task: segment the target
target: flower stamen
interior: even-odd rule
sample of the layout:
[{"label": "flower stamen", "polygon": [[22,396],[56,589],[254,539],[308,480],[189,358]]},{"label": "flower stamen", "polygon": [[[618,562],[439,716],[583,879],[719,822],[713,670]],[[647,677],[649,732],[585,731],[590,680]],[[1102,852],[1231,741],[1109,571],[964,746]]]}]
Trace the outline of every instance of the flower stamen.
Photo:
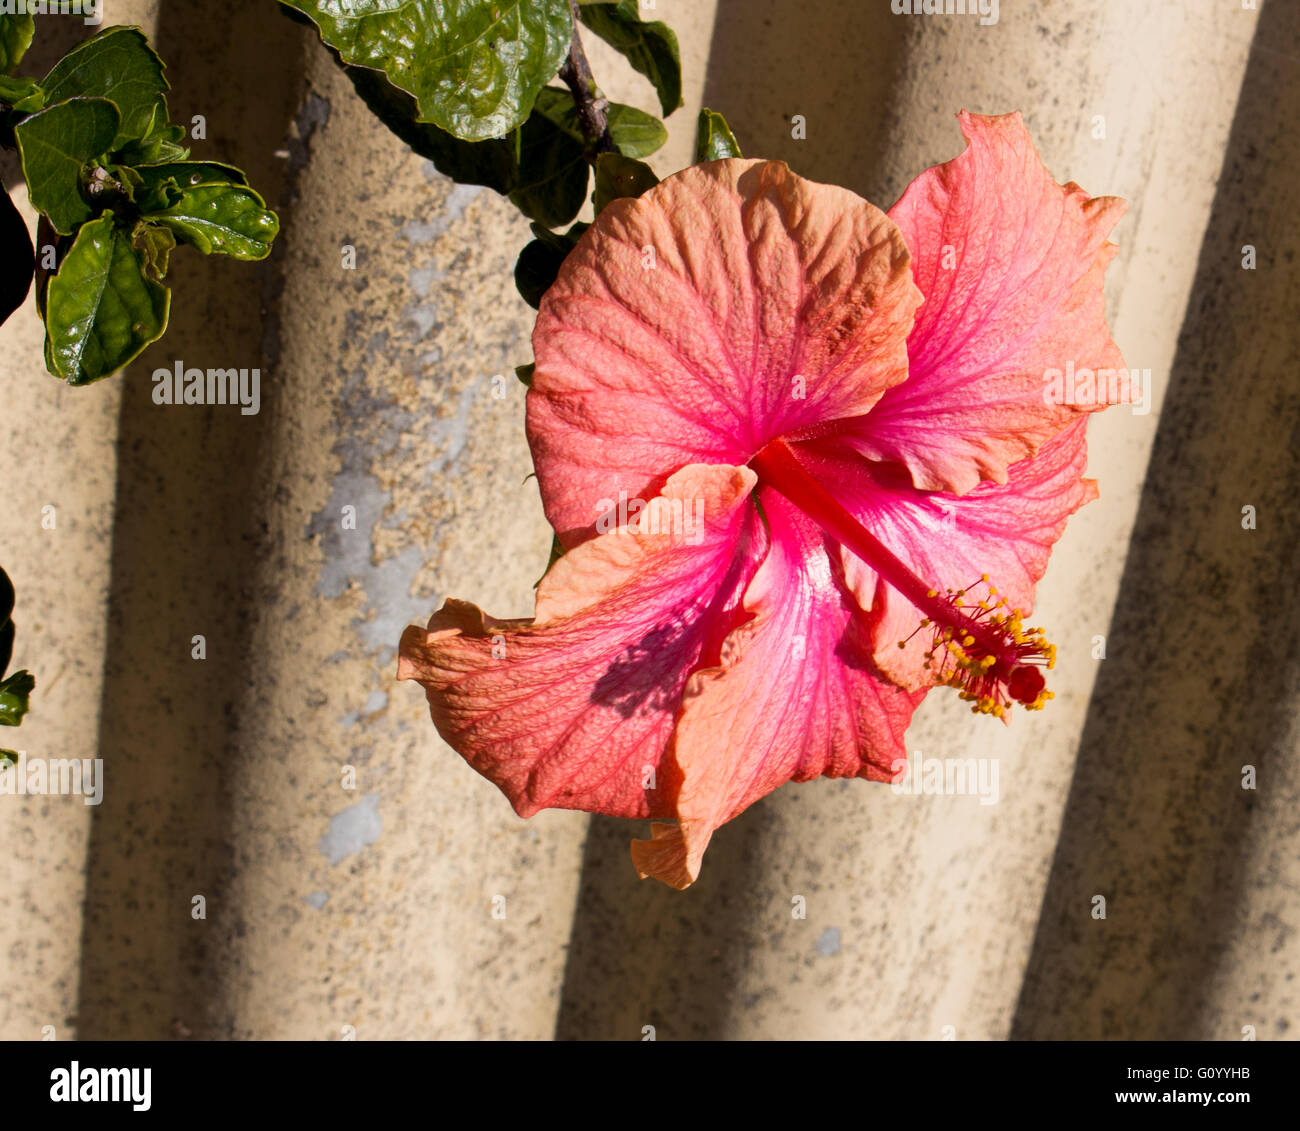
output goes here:
[{"label": "flower stamen", "polygon": [[[967,588],[940,593],[920,580],[889,548],[871,533],[810,474],[783,440],[769,442],[750,463],[761,481],[786,497],[824,530],[869,565],[924,615],[915,632],[932,630],[932,642],[923,662],[940,684],[958,689],[960,699],[971,703],[972,712],[1004,719],[1013,702],[1037,711],[1054,695],[1046,689],[1042,669],[1054,667],[1056,650],[1038,627],[1024,625],[1022,611],[1009,605],[985,575]],[[983,596],[968,602],[971,591],[982,585],[986,588]],[[911,635],[898,646],[905,648]]]},{"label": "flower stamen", "polygon": [[[1038,626],[1024,626],[1022,610],[1011,607],[1005,597],[999,597],[986,574],[964,590],[950,591],[942,598],[932,589],[933,599],[949,604],[949,615],[938,624],[927,616],[919,629],[933,626],[933,639],[923,666],[933,671],[939,683],[957,689],[962,700],[971,703],[972,712],[1003,718],[1014,701],[1031,710],[1041,709],[1054,694],[1046,688],[1042,668],[1053,669],[1057,651]],[[963,600],[966,593],[980,584],[987,586],[987,596],[970,609]]]}]

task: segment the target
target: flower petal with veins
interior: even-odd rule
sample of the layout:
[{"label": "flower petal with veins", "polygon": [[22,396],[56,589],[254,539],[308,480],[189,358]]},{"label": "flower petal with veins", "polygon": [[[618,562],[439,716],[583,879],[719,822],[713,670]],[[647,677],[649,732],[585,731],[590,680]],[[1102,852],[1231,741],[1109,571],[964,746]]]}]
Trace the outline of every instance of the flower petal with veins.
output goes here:
[{"label": "flower petal with veins", "polygon": [[[1110,388],[1084,403],[1048,403],[1044,372],[1068,367],[1122,371],[1125,364],[1106,324],[1102,285],[1104,270],[1117,251],[1106,237],[1127,207],[1116,197],[1091,197],[1076,184],[1059,185],[1044,168],[1018,113],[993,118],[964,113],[958,117],[969,146],[959,157],[921,173],[890,211],[912,253],[912,272],[925,298],[909,340],[909,377],[882,397],[860,429],[858,450],[870,459],[903,462],[918,489],[966,493],[984,478],[1005,483],[1008,466],[1031,455],[1079,414],[1106,407]],[[1126,375],[1113,381],[1118,402],[1132,399],[1133,391]]]},{"label": "flower petal with veins", "polygon": [[[1095,481],[1081,477],[1087,462],[1084,419],[1080,419],[1046,444],[1035,457],[1011,465],[1005,485],[986,481],[965,495],[922,492],[906,483],[892,482],[878,473],[873,479],[862,476],[860,460],[841,451],[836,459],[808,454],[810,465],[854,516],[870,529],[919,576],[926,578],[939,590],[966,588],[987,572],[1000,595],[1027,614],[1033,609],[1035,585],[1045,572],[1052,549],[1072,513],[1097,496]],[[878,666],[894,681],[913,690],[934,684],[933,675],[922,667],[931,636],[916,632],[920,615],[908,600],[877,576],[875,570],[844,549],[845,581],[863,609],[870,610],[873,651]],[[906,649],[898,649],[898,642],[910,637]]]},{"label": "flower petal with veins", "polygon": [[547,517],[567,547],[592,534],[591,500],[623,491],[649,499],[676,469],[693,462],[744,465],[770,438],[864,412],[907,375],[906,337],[920,298],[908,269],[908,254],[898,230],[880,210],[845,189],[805,181],[779,162],[728,159],[686,169],[637,197],[613,201],[580,240],[542,301],[533,337],[536,366],[527,401],[527,429]]},{"label": "flower petal with veins", "polygon": [[871,658],[871,637],[865,617],[844,588],[837,547],[809,519],[777,493],[763,489],[761,501],[771,539],[769,552],[745,594],[744,608],[752,616],[729,635],[718,667],[697,672],[689,682],[671,753],[681,779],[677,800],[678,826],[658,825],[649,841],[633,841],[632,854],[639,871],[681,889],[694,881],[714,830],[787,781],[852,776],[887,782],[895,776],[895,763],[906,758],[902,735],[923,693],[908,693],[882,680]]},{"label": "flower petal with veins", "polygon": [[[540,583],[534,620],[495,620],[466,602],[448,601],[424,629],[408,627],[401,640],[398,679],[416,679],[425,686],[437,730],[449,744],[502,790],[521,817],[551,806],[630,817],[673,814],[676,784],[671,767],[661,767],[662,755],[672,734],[687,678],[700,663],[715,663],[723,640],[737,621],[740,596],[764,551],[765,536],[749,498],[756,477],[746,468],[690,466],[675,474],[642,516],[642,524],[658,509],[668,534],[614,529],[565,554]],[[672,531],[672,503],[702,500],[706,525],[697,543]]]},{"label": "flower petal with veins", "polygon": [[[1124,203],[1057,183],[1045,170],[1018,116],[960,115],[967,151],[917,178],[888,216],[848,191],[803,180],[779,162],[732,159],[695,166],[601,210],[543,297],[533,337],[536,364],[527,402],[527,430],[546,515],[566,550],[540,583],[534,620],[498,621],[457,600],[402,636],[398,677],[420,680],[442,737],[505,793],[521,816],[552,806],[654,820],[650,837],[631,846],[637,870],[680,889],[694,882],[714,830],[784,783],[824,776],[893,780],[913,709],[936,679],[957,690],[979,715],[1040,708],[1051,696],[1042,673],[1056,653],[1044,634],[997,608],[970,609],[945,595],[987,574],[1002,596],[1026,612],[1069,514],[1097,494],[1084,472],[1086,413],[1133,394],[1126,375],[1103,379],[1072,404],[1043,380],[1051,369],[1123,370],[1103,314],[1102,275],[1115,250],[1106,238]],[[707,520],[696,540],[644,529],[607,531],[598,518],[619,495],[652,500],[642,518],[703,499]],[[943,641],[942,671],[923,666],[935,641]]]}]

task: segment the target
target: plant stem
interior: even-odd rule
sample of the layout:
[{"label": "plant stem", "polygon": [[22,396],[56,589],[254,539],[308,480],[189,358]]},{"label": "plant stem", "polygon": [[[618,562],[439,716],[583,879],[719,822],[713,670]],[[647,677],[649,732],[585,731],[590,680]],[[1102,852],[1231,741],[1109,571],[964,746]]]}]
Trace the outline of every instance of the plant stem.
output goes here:
[{"label": "plant stem", "polygon": [[579,35],[580,19],[577,0],[570,0],[573,19],[573,34],[569,53],[558,74],[569,88],[574,100],[580,125],[592,151],[593,156],[614,150],[606,115],[607,101],[600,93],[595,81]]}]

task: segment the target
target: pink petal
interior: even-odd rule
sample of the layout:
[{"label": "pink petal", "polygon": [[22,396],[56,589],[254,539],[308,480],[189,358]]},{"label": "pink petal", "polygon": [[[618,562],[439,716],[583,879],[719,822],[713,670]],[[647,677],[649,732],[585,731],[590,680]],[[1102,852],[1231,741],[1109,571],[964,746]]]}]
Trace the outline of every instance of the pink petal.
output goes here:
[{"label": "pink petal", "polygon": [[[1123,360],[1106,324],[1102,287],[1104,270],[1117,249],[1105,239],[1127,206],[1119,197],[1091,198],[1075,184],[1058,185],[1042,164],[1018,113],[997,117],[958,115],[969,148],[952,161],[925,171],[889,212],[904,234],[913,257],[912,270],[925,298],[909,340],[910,379],[887,393],[864,422],[857,448],[869,458],[904,462],[918,488],[965,493],[985,478],[1004,483],[1009,465],[1028,456],[1073,419],[1108,403],[1133,399]],[[1094,404],[1051,404],[1046,370],[1064,370],[1071,361],[1075,367],[1120,371]]]},{"label": "pink petal", "polygon": [[[965,495],[919,492],[899,476],[890,483],[879,468],[869,479],[860,460],[841,452],[839,459],[827,458],[833,446],[822,440],[815,455],[802,450],[800,456],[846,507],[921,578],[940,591],[965,588],[987,573],[998,593],[1027,614],[1033,607],[1034,587],[1046,570],[1052,547],[1063,531],[1070,514],[1097,496],[1095,481],[1080,477],[1087,463],[1084,417],[1047,442],[1035,457],[1012,464],[1004,486],[987,480]],[[924,630],[912,635],[923,616],[911,603],[851,552],[842,550],[847,585],[864,609],[870,609],[875,661],[890,677],[909,690],[933,685],[934,680],[922,664],[932,636]],[[980,586],[970,592],[972,602],[986,591]],[[911,636],[904,650],[896,645]]]},{"label": "pink petal", "polygon": [[650,841],[633,841],[633,859],[640,872],[682,889],[694,881],[713,830],[789,780],[853,776],[882,781],[895,777],[895,762],[906,757],[902,735],[923,693],[910,694],[884,681],[872,666],[867,621],[845,590],[823,533],[780,495],[764,488],[759,494],[771,537],[770,551],[745,594],[744,607],[754,615],[727,638],[720,665],[691,676],[671,753],[682,779],[677,800],[678,825],[656,824]]},{"label": "pink petal", "polygon": [[692,462],[744,465],[767,440],[832,419],[864,413],[891,386],[906,378],[906,338],[918,301],[901,235],[880,210],[846,190],[800,179],[782,163],[734,159],[687,168],[636,199],[617,200],[606,208],[570,255],[542,304],[533,337],[536,368],[527,403],[528,434],[547,516],[567,546],[591,535],[597,501],[625,491],[648,499],[677,468]]},{"label": "pink petal", "polygon": [[[716,663],[723,638],[737,622],[739,599],[764,550],[765,536],[749,498],[756,476],[746,468],[690,466],[673,476],[647,510],[663,520],[664,533],[612,530],[570,551],[551,568],[539,587],[535,620],[495,620],[468,603],[449,600],[424,629],[407,627],[401,642],[398,677],[424,683],[436,727],[446,741],[504,792],[521,817],[550,806],[632,817],[670,814],[676,790],[672,767],[659,764],[673,730],[687,676],[702,663]],[[691,527],[674,534],[667,523],[675,499],[690,509],[699,500],[705,517],[698,544],[691,545]]]}]

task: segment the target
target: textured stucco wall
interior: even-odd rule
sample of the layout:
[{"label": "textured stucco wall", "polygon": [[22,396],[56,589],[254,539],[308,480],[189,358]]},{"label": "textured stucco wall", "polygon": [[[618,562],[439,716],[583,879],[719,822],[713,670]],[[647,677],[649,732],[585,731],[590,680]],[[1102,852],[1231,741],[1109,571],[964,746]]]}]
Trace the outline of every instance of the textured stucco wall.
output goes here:
[{"label": "textured stucco wall", "polygon": [[[1300,108],[1300,75],[1293,56],[1275,46],[1300,42],[1300,5],[1271,3],[1263,7],[1200,257],[1109,635],[1123,646],[1102,667],[1080,744],[1078,766],[1013,1033],[1021,1038],[1192,1039],[1297,1039],[1300,962],[1298,709],[1300,705],[1300,597],[1295,582],[1300,520],[1293,493],[1300,482],[1300,389],[1295,311],[1300,288],[1296,115]],[[1077,909],[1092,891],[1106,893],[1111,908],[1105,925],[1082,920]],[[1244,507],[1254,507],[1254,530],[1244,527]],[[1246,247],[1254,248],[1256,266],[1243,268]]]},{"label": "textured stucco wall", "polygon": [[[46,373],[43,361],[43,330],[30,292],[24,305],[0,329],[0,559],[16,588],[14,670],[26,666],[38,679],[31,711],[19,730],[0,730],[0,744],[43,760],[97,757],[113,544],[117,430],[122,385],[113,381],[91,390],[70,389]],[[0,999],[0,1039],[66,1038],[76,1033],[85,862],[94,809],[77,796],[0,797],[0,840],[7,848],[0,874],[0,951],[13,972]],[[77,17],[43,18],[22,70],[43,75],[59,57],[92,31]],[[118,0],[111,19],[154,31],[158,0]],[[0,161],[6,191],[18,185],[15,199],[33,234],[36,228],[15,154],[6,151]]]}]

